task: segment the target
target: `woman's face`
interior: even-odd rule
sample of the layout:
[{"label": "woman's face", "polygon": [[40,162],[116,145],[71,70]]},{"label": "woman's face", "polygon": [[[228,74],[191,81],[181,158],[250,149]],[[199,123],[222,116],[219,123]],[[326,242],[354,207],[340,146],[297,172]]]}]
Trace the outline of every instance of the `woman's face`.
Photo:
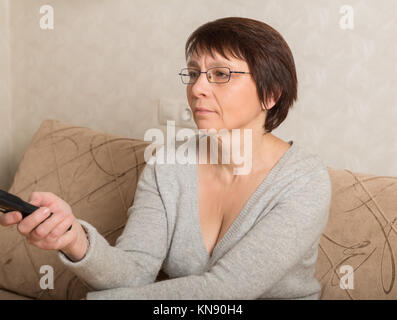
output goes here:
[{"label": "woman's face", "polygon": [[[258,97],[256,86],[251,74],[238,74],[232,73],[229,82],[220,84],[214,83],[209,83],[204,72],[194,84],[187,85],[187,96],[188,102],[194,116],[194,119],[199,129],[209,129],[213,128],[217,130],[224,128],[229,130],[243,128],[263,128],[264,121],[266,116],[261,107],[261,103]],[[212,67],[229,67],[231,71],[239,71],[250,72],[248,65],[245,61],[231,57],[227,60],[215,52],[213,58],[208,54],[194,54],[187,60],[187,66],[196,68],[205,71]],[[211,110],[213,112],[198,112],[195,110],[200,107]]]}]

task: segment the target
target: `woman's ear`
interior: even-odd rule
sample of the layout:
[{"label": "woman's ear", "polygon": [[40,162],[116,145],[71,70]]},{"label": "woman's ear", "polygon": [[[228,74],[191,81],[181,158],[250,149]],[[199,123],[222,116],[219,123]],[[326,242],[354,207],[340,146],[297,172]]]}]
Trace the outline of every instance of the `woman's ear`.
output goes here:
[{"label": "woman's ear", "polygon": [[275,104],[274,99],[269,99],[268,98],[267,103],[265,106],[263,102],[261,103],[263,111],[264,110],[265,110],[269,111]]},{"label": "woman's ear", "polygon": [[277,98],[275,100],[273,95],[267,99],[267,102],[266,107],[262,101],[261,103],[263,111],[264,110],[270,110],[277,102],[281,96],[282,92],[283,91],[279,91],[277,94]]}]

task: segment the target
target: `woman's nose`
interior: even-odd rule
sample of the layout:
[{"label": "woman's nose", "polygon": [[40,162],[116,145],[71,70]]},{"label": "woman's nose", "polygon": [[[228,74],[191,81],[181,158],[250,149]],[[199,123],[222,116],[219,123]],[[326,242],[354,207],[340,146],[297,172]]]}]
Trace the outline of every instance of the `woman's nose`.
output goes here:
[{"label": "woman's nose", "polygon": [[191,89],[193,94],[197,96],[202,95],[207,95],[211,87],[211,85],[208,80],[207,78],[207,74],[205,73],[201,73],[194,84],[192,84],[192,88]]}]

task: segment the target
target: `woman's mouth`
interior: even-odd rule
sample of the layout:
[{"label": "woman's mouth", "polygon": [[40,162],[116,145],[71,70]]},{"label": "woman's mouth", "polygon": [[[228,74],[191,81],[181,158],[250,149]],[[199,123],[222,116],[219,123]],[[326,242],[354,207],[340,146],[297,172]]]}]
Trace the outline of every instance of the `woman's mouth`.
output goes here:
[{"label": "woman's mouth", "polygon": [[198,115],[205,115],[213,113],[215,113],[215,111],[213,111],[206,109],[202,108],[198,108],[195,110],[195,114]]}]

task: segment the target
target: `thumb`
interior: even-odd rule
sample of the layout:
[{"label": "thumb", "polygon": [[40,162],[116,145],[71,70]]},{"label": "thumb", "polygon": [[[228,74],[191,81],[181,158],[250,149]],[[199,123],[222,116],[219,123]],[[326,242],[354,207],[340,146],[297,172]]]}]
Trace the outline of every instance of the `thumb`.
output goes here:
[{"label": "thumb", "polygon": [[29,201],[29,203],[37,207],[41,207],[40,202],[40,201],[36,199],[36,200]]},{"label": "thumb", "polygon": [[43,198],[43,196],[41,192],[34,192],[30,195],[29,199],[29,203],[31,204],[39,207],[42,206]]},{"label": "thumb", "polygon": [[31,194],[29,198],[29,203],[30,203],[36,206],[43,207],[47,207],[49,208],[58,202],[60,198],[54,194],[50,192],[40,192],[36,191]]}]

